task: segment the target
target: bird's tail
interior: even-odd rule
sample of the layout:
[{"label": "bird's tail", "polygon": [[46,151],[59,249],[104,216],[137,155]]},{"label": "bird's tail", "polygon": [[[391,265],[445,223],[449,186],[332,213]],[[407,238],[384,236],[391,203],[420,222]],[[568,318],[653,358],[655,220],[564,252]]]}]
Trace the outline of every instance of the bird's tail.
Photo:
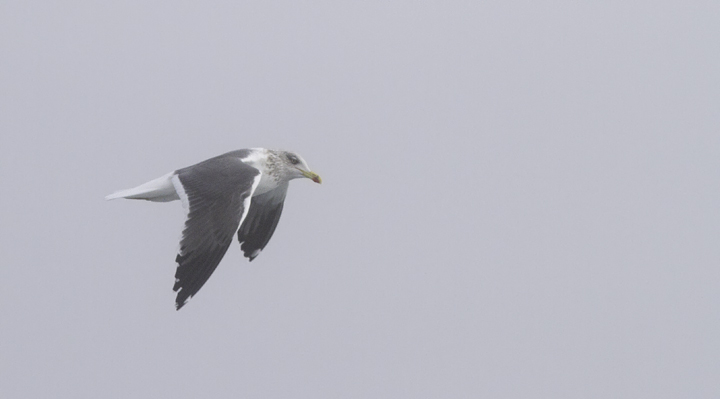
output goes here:
[{"label": "bird's tail", "polygon": [[140,199],[158,202],[166,202],[180,199],[172,182],[172,178],[174,175],[174,171],[165,175],[136,187],[118,191],[105,197],[106,200],[110,200],[119,198],[136,199]]}]

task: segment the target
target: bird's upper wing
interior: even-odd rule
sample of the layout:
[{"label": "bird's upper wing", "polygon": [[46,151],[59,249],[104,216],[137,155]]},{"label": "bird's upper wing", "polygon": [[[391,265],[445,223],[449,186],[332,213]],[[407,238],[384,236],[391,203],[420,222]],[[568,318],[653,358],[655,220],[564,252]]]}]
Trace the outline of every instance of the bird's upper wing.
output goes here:
[{"label": "bird's upper wing", "polygon": [[248,212],[252,195],[261,177],[261,171],[242,162],[237,156],[220,156],[177,171],[172,180],[179,195],[188,212],[176,261],[178,264],[175,276],[176,280],[173,290],[177,291],[176,306],[178,310],[194,295],[198,292],[216,268],[226,252],[232,240],[232,236]]},{"label": "bird's upper wing", "polygon": [[288,183],[286,182],[274,189],[262,194],[256,196],[252,198],[252,205],[238,232],[238,238],[245,257],[252,261],[268,243],[274,232],[281,215],[285,198],[287,193]]}]

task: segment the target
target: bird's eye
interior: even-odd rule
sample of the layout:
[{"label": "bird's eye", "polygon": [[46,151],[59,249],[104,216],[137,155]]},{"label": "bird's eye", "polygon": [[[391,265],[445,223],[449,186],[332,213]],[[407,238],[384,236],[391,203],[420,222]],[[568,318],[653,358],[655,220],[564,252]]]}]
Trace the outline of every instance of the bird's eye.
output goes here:
[{"label": "bird's eye", "polygon": [[291,154],[288,154],[287,157],[290,162],[294,165],[299,163],[299,159],[295,156]]}]

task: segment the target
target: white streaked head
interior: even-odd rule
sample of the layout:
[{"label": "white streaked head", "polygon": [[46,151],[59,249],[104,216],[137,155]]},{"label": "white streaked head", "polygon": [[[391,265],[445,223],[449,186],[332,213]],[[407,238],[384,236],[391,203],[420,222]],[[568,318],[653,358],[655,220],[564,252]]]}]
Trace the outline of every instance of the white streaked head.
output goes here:
[{"label": "white streaked head", "polygon": [[305,177],[310,179],[317,183],[321,183],[321,179],[319,175],[311,171],[305,160],[298,154],[290,151],[271,151],[274,156],[276,164],[281,170],[284,180],[291,180],[297,178],[301,178]]}]

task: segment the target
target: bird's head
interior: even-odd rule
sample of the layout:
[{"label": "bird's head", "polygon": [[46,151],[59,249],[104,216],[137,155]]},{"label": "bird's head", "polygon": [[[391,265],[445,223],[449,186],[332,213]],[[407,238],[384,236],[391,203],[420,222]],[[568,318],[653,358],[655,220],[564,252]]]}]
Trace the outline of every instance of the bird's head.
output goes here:
[{"label": "bird's head", "polygon": [[317,183],[321,183],[322,181],[319,175],[311,171],[308,165],[302,157],[295,153],[287,151],[279,151],[277,154],[283,164],[285,170],[290,179],[306,177]]}]

